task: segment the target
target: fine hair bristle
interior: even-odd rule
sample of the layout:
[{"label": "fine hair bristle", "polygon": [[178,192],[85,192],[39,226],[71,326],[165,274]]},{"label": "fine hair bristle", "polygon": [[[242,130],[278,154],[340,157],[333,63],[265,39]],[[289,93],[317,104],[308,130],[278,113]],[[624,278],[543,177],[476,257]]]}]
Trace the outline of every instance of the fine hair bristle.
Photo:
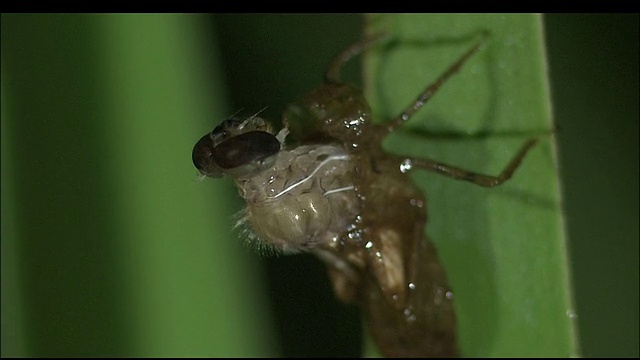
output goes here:
[{"label": "fine hair bristle", "polygon": [[234,223],[233,230],[238,232],[240,238],[245,246],[251,249],[260,255],[266,257],[283,255],[282,251],[260,238],[252,229],[248,222],[249,217],[245,209],[244,209],[233,215]]}]

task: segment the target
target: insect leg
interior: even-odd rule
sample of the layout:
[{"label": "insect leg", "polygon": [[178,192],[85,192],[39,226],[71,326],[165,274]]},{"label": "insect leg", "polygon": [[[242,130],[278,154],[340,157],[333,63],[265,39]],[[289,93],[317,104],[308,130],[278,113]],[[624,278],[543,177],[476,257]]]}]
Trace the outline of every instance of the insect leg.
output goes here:
[{"label": "insect leg", "polygon": [[480,186],[487,187],[492,187],[500,185],[512,177],[513,174],[520,164],[522,160],[529,150],[538,142],[539,138],[532,138],[525,142],[520,149],[498,176],[485,175],[465,170],[429,159],[405,159],[401,166],[402,171],[407,171],[412,168],[421,168],[430,171],[458,180],[468,181]]},{"label": "insect leg", "polygon": [[451,76],[457,72],[467,60],[479,50],[486,38],[486,34],[483,34],[483,37],[475,44],[454,63],[443,73],[439,77],[436,81],[426,87],[426,89],[417,97],[415,101],[405,108],[402,113],[401,113],[386,125],[389,133],[394,131],[398,128],[405,122],[423,106]]},{"label": "insect leg", "polygon": [[382,33],[365,38],[353,44],[334,58],[328,68],[325,74],[325,82],[340,83],[339,76],[340,70],[345,63],[369,48],[379,41],[385,38],[386,34]]}]

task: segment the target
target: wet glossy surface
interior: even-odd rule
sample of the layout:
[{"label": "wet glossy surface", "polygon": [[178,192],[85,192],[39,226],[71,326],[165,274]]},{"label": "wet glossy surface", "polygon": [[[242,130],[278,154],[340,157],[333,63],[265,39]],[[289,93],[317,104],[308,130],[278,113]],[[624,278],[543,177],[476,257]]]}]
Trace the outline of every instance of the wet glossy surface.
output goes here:
[{"label": "wet glossy surface", "polygon": [[[283,130],[276,134],[268,128],[264,137],[272,136],[280,141],[281,150],[269,164],[253,156],[246,156],[232,169],[223,168],[215,154],[218,146],[243,152],[242,141],[235,141],[233,137],[242,137],[265,120],[253,116],[231,126],[232,137],[204,145],[200,141],[193,150],[195,154],[201,152],[203,146],[210,147],[218,171],[232,176],[247,206],[241,222],[251,226],[253,239],[264,246],[283,252],[311,252],[325,262],[336,296],[344,302],[359,304],[364,310],[370,332],[384,356],[421,356],[434,357],[457,356],[453,292],[449,286],[433,245],[424,235],[427,214],[425,197],[408,176],[408,170],[420,168],[483,186],[496,186],[509,179],[526,153],[536,143],[535,138],[526,143],[498,177],[476,174],[428,159],[413,159],[386,153],[381,146],[382,140],[411,117],[465,61],[479,49],[481,42],[476,44],[453,64],[435,83],[429,86],[397,117],[384,125],[372,124],[371,111],[359,88],[338,82],[338,72],[343,63],[381,38],[373,38],[356,44],[338,56],[327,72],[327,81],[288,106],[283,115]],[[194,162],[200,170],[208,164],[199,164],[194,154]],[[253,143],[246,151],[256,153]]]}]

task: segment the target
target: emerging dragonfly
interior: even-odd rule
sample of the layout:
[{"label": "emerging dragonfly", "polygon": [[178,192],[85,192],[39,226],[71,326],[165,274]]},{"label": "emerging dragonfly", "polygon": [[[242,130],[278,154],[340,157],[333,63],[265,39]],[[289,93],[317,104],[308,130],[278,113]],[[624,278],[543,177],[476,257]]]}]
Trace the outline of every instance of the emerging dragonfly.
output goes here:
[{"label": "emerging dragonfly", "polygon": [[231,176],[247,204],[241,222],[250,226],[258,242],[283,253],[312,252],[326,263],[336,296],[344,302],[356,302],[363,308],[370,332],[382,353],[388,357],[407,356],[440,357],[457,356],[456,329],[451,290],[433,244],[425,237],[426,209],[425,197],[410,179],[408,172],[414,169],[423,169],[486,187],[498,186],[510,178],[526,154],[537,142],[536,138],[526,141],[498,177],[474,173],[426,158],[414,158],[385,153],[381,144],[385,137],[398,128],[429,100],[446,80],[460,68],[480,47],[484,40],[480,40],[455,62],[396,117],[386,124],[373,124],[371,110],[359,89],[339,81],[339,70],[348,60],[364,51],[384,36],[376,36],[357,42],[338,55],[327,70],[324,83],[287,107],[283,115],[283,129],[276,133],[267,121],[255,115],[244,119],[234,117],[223,122],[197,142],[192,153],[193,162],[203,176],[214,177]]}]

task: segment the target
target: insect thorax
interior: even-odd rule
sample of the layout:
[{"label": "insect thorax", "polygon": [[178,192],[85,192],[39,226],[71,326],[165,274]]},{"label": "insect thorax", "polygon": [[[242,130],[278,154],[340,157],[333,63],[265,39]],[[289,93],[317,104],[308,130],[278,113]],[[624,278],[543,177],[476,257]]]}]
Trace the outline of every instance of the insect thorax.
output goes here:
[{"label": "insect thorax", "polygon": [[235,180],[240,193],[247,203],[244,220],[248,222],[256,236],[270,247],[283,252],[292,252],[309,250],[318,245],[335,239],[343,233],[359,212],[357,197],[353,189],[352,171],[353,167],[349,154],[339,145],[307,145],[279,152],[275,165],[248,179]]}]

